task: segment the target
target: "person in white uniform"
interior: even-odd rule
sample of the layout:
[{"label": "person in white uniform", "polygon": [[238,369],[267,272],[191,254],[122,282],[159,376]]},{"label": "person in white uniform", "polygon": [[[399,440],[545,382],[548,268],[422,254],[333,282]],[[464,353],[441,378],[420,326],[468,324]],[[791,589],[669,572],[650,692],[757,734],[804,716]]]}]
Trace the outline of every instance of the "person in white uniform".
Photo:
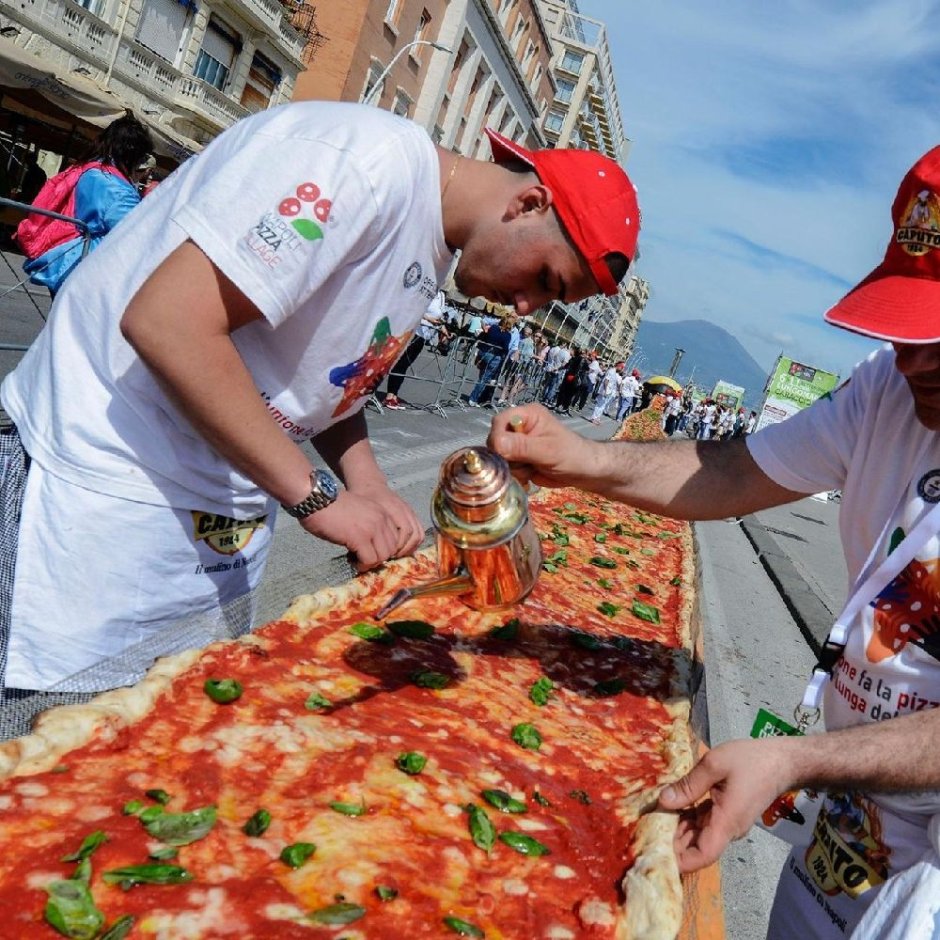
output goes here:
[{"label": "person in white uniform", "polygon": [[[713,863],[732,839],[740,838],[779,795],[799,786],[826,792],[817,822],[806,827],[804,843],[792,850],[780,877],[768,935],[774,940],[818,938],[929,938],[940,918],[940,509],[940,464],[940,237],[907,226],[907,214],[924,190],[940,194],[940,146],[924,156],[904,178],[893,207],[894,232],[882,264],[825,315],[829,323],[891,343],[857,366],[848,383],[796,416],[744,438],[702,447],[695,442],[601,443],[579,437],[535,405],[494,417],[489,444],[511,461],[519,477],[547,486],[577,485],[644,509],[691,520],[735,517],[827,490],[842,489],[840,530],[853,590],[840,620],[845,634],[834,631],[802,705],[809,710],[817,700],[823,707],[826,733],[730,741],[716,745],[686,776],[660,793],[659,808],[681,814],[675,845],[680,870],[689,872]],[[798,703],[781,702],[784,715]]]},{"label": "person in white uniform", "polygon": [[[529,151],[491,132],[494,162],[467,159],[436,147],[421,126],[378,109],[343,103],[305,102],[274,108],[238,122],[175,172],[88,257],[57,297],[46,328],[2,388],[2,403],[14,422],[13,433],[3,435],[3,526],[0,535],[0,668],[9,638],[6,686],[41,690],[186,618],[248,597],[260,578],[278,503],[309,533],[350,549],[362,570],[412,552],[424,536],[415,512],[391,490],[372,453],[361,408],[406,345],[460,248],[455,283],[467,296],[486,295],[526,315],[558,296],[571,302],[600,291],[613,295],[634,253],[639,220],[634,187],[614,161],[580,150]],[[309,440],[321,456],[315,467],[298,444]]]}]

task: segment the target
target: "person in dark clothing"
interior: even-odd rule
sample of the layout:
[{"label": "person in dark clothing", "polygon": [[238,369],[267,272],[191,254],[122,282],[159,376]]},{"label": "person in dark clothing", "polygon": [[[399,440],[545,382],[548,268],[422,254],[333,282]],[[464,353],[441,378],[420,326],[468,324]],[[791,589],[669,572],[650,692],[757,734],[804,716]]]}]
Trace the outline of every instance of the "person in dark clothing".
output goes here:
[{"label": "person in dark clothing", "polygon": [[588,364],[579,346],[573,346],[572,355],[567,364],[562,382],[558,392],[555,410],[560,413],[571,414],[571,406],[578,388],[578,379],[583,365],[586,370]]},{"label": "person in dark clothing", "polygon": [[514,320],[512,317],[505,317],[500,321],[490,326],[480,339],[480,351],[477,361],[479,372],[479,379],[471,392],[468,402],[471,407],[480,407],[489,403],[492,398],[495,386],[495,379],[508,353],[511,337],[511,331]]},{"label": "person in dark clothing", "polygon": [[588,398],[595,387],[590,367],[591,359],[587,356],[583,356],[582,360],[576,380],[576,390],[573,400],[573,406],[576,411],[581,411],[586,405]]}]

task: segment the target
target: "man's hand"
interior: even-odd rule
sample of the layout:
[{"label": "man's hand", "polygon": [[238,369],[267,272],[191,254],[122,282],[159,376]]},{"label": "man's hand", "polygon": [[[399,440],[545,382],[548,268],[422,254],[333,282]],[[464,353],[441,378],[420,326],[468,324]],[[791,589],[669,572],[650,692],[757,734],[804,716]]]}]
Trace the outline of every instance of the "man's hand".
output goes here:
[{"label": "man's hand", "polygon": [[373,499],[342,490],[333,504],[298,521],[306,531],[320,538],[346,547],[355,557],[355,565],[360,572],[376,568],[391,558],[407,553],[407,546],[415,544],[413,528],[408,528],[408,537],[404,538],[396,520],[408,521],[396,506],[397,513]]},{"label": "man's hand", "polygon": [[398,534],[398,545],[392,557],[401,557],[413,554],[423,540],[425,533],[420,521],[412,507],[390,488],[384,478],[374,479],[367,483],[350,482],[349,488],[351,493],[369,500],[378,505],[391,520]]},{"label": "man's hand", "polygon": [[663,790],[659,798],[659,809],[681,812],[674,844],[680,873],[692,872],[715,862],[730,841],[743,837],[766,807],[780,794],[793,785],[787,754],[787,739],[735,740],[720,745],[707,753],[688,775]]},{"label": "man's hand", "polygon": [[493,419],[487,444],[490,448],[503,456],[510,464],[514,475],[524,483],[532,481],[539,485],[554,487],[585,485],[587,469],[596,467],[599,461],[593,458],[590,452],[597,444],[569,430],[541,405],[533,404],[501,411]]}]

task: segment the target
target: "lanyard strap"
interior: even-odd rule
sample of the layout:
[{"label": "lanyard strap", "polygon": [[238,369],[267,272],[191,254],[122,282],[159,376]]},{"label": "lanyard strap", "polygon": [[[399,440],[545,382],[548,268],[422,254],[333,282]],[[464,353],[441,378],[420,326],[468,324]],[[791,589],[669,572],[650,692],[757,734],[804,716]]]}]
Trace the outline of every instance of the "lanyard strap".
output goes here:
[{"label": "lanyard strap", "polygon": [[882,590],[902,572],[928,540],[940,530],[940,502],[931,508],[895,549],[870,573],[853,590],[843,610],[837,618],[821,648],[817,663],[813,670],[800,705],[796,709],[797,726],[802,730],[817,719],[825,685],[842,655],[847,641],[850,628],[864,608],[880,594]]}]

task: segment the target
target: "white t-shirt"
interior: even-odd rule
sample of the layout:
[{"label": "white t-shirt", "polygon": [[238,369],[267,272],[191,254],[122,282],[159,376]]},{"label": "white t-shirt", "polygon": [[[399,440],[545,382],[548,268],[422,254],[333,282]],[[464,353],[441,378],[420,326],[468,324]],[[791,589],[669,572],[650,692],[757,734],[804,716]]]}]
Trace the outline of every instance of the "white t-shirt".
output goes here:
[{"label": "white t-shirt", "polygon": [[621,377],[619,388],[619,394],[621,398],[627,398],[634,397],[639,393],[640,385],[636,377],[628,372]]},{"label": "white t-shirt", "polygon": [[601,379],[600,395],[606,397],[612,396],[616,393],[619,386],[619,382],[620,376],[614,368],[610,366],[604,374],[602,381]]},{"label": "white t-shirt", "polygon": [[443,234],[436,149],[423,128],[387,112],[341,103],[303,102],[277,107],[239,122],[175,172],[138,206],[75,271],[59,294],[49,324],[2,387],[2,402],[20,430],[26,449],[46,470],[76,485],[134,501],[250,518],[265,511],[267,496],[215,452],[169,399],[120,333],[118,323],[126,305],[155,267],[188,238],[195,242],[262,313],[263,318],[238,330],[232,337],[274,419],[293,440],[303,441],[356,412],[396,359],[444,277],[451,258]]},{"label": "white t-shirt", "polygon": [[[765,473],[782,486],[807,494],[841,488],[840,531],[851,587],[877,566],[940,497],[940,435],[917,422],[909,387],[895,367],[891,348],[873,353],[838,391],[792,417],[747,437],[748,450]],[[940,533],[925,544],[910,565],[857,618],[824,699],[825,726],[830,730],[897,717],[940,704]],[[811,916],[834,922],[818,902],[819,895],[846,924],[847,934],[886,877],[912,864],[927,847],[926,827],[932,815],[940,812],[940,790],[900,794],[830,794],[822,812],[822,828],[807,853],[783,871],[796,900],[807,901]],[[804,936],[795,921],[775,936]]]}]

